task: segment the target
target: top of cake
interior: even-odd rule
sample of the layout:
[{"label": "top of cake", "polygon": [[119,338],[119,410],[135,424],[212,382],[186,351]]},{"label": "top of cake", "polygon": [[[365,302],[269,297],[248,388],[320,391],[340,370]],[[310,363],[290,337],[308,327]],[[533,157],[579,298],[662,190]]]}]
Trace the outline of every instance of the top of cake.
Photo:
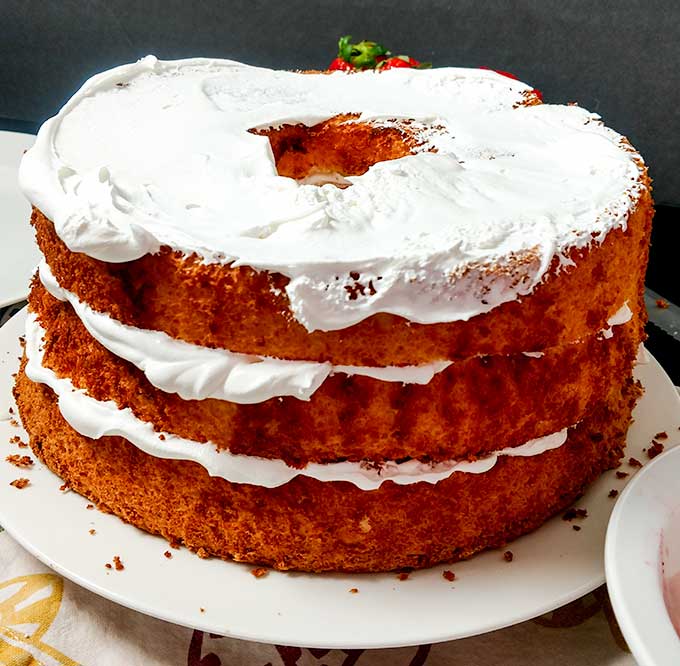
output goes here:
[{"label": "top of cake", "polygon": [[[47,120],[21,165],[20,182],[29,200],[54,222],[56,232],[71,250],[108,262],[131,261],[166,246],[185,254],[196,253],[207,262],[240,264],[289,276],[286,288],[292,315],[310,331],[342,329],[381,311],[422,323],[465,320],[533,291],[557,260],[565,262],[568,250],[603,240],[611,229],[623,227],[643,185],[641,158],[620,135],[604,126],[595,115],[575,106],[525,104],[532,87],[487,70],[452,68],[321,74],[274,71],[223,60],[196,59],[167,62],[150,57],[122,66],[91,78],[53,119]],[[411,155],[374,164],[363,175],[345,175],[351,186],[315,185],[279,175],[268,136],[248,131],[297,124],[310,126],[347,113],[347,141],[355,123],[404,128],[417,136]],[[347,294],[359,274],[364,289]]]}]

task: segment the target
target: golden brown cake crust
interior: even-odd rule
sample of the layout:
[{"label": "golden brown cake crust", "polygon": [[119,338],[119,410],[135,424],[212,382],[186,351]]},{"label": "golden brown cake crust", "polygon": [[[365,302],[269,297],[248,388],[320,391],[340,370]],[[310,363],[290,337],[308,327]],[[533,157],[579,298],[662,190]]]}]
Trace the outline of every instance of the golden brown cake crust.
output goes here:
[{"label": "golden brown cake crust", "polygon": [[580,339],[603,327],[625,299],[636,304],[642,291],[653,209],[650,192],[644,188],[625,230],[612,230],[601,243],[569,253],[574,266],[562,266],[555,258],[546,279],[527,297],[503,304],[468,321],[422,325],[388,314],[377,314],[344,330],[309,332],[292,317],[284,289],[289,279],[282,275],[256,271],[250,268],[204,263],[195,254],[187,257],[164,246],[158,253],[120,264],[106,263],[69,250],[56,234],[52,223],[36,208],[31,216],[39,245],[60,285],[99,311],[106,312],[128,325],[163,331],[176,338],[202,345],[287,359],[325,361],[336,364],[376,366],[422,364],[441,359],[456,359],[478,354],[500,354],[539,350]]},{"label": "golden brown cake crust", "polygon": [[571,431],[567,443],[560,448],[529,458],[501,458],[494,468],[483,474],[456,473],[435,485],[421,483],[402,487],[387,481],[376,491],[363,491],[346,482],[321,482],[301,476],[278,488],[269,489],[212,478],[196,463],[152,458],[119,437],[105,437],[95,442],[76,433],[62,418],[51,390],[27,379],[22,368],[17,377],[15,396],[34,453],[78,492],[136,526],[211,554],[240,561],[266,564],[281,569],[367,571],[391,570],[403,567],[419,568],[467,557],[480,550],[498,546],[533,529],[571,503],[604,470],[615,466],[621,457],[631,410],[640,390],[629,380],[624,382],[622,394],[600,405],[589,417]]},{"label": "golden brown cake crust", "polygon": [[556,432],[581,420],[606,393],[630,372],[643,333],[639,317],[612,329],[613,338],[591,335],[581,343],[547,350],[540,359],[523,355],[478,357],[454,363],[423,386],[338,374],[328,378],[307,402],[292,397],[274,398],[259,404],[237,404],[216,399],[186,400],[153,387],[140,370],[105,349],[91,337],[69,304],[54,299],[36,278],[30,296],[30,305],[45,330],[43,364],[99,400],[112,400],[160,430],[198,441],[210,441],[235,453],[281,459],[296,467],[310,462],[399,460],[405,458],[436,460],[465,459]]}]

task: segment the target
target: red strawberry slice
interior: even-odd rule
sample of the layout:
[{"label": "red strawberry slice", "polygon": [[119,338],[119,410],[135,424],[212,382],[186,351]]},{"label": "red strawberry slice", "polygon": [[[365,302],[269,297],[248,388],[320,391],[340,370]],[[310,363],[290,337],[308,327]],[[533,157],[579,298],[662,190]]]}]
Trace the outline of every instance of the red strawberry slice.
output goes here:
[{"label": "red strawberry slice", "polygon": [[346,61],[339,57],[337,57],[329,64],[328,69],[332,71],[338,71],[336,70],[345,71],[353,71],[355,68],[351,63]]}]

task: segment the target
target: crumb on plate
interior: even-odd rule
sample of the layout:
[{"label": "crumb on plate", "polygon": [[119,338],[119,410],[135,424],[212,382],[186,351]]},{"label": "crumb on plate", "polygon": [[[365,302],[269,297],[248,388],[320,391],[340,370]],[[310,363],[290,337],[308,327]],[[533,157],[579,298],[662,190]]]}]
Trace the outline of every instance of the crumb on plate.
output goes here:
[{"label": "crumb on plate", "polygon": [[652,444],[647,451],[647,454],[650,459],[654,458],[664,451],[664,445],[656,440],[653,440]]},{"label": "crumb on plate", "polygon": [[31,457],[26,455],[12,454],[6,457],[6,461],[15,466],[21,468],[27,468],[33,466],[33,461]]},{"label": "crumb on plate", "polygon": [[570,521],[579,518],[587,518],[588,514],[586,509],[579,509],[571,508],[566,511],[562,517],[562,519],[566,521]]}]

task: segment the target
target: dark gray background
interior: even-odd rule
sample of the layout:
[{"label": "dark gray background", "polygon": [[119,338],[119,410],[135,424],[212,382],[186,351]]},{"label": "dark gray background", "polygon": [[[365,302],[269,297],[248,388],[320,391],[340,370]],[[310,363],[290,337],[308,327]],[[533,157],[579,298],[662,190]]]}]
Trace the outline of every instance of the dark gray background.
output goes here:
[{"label": "dark gray background", "polygon": [[400,1],[339,0],[318,3],[296,0],[256,3],[239,0],[193,3],[188,0],[51,2],[0,0],[0,117],[38,122],[53,114],[86,78],[97,71],[153,53],[163,59],[201,55],[232,58],[255,64],[285,68],[324,68],[335,54],[337,37],[347,33],[380,41],[393,50],[432,62],[437,66],[484,66],[511,71],[544,92],[546,101],[562,103],[573,100],[602,115],[608,124],[629,137],[647,160],[654,180],[656,202],[680,205],[680,8],[678,0],[622,1],[518,0],[514,2],[423,0],[406,3]]}]

